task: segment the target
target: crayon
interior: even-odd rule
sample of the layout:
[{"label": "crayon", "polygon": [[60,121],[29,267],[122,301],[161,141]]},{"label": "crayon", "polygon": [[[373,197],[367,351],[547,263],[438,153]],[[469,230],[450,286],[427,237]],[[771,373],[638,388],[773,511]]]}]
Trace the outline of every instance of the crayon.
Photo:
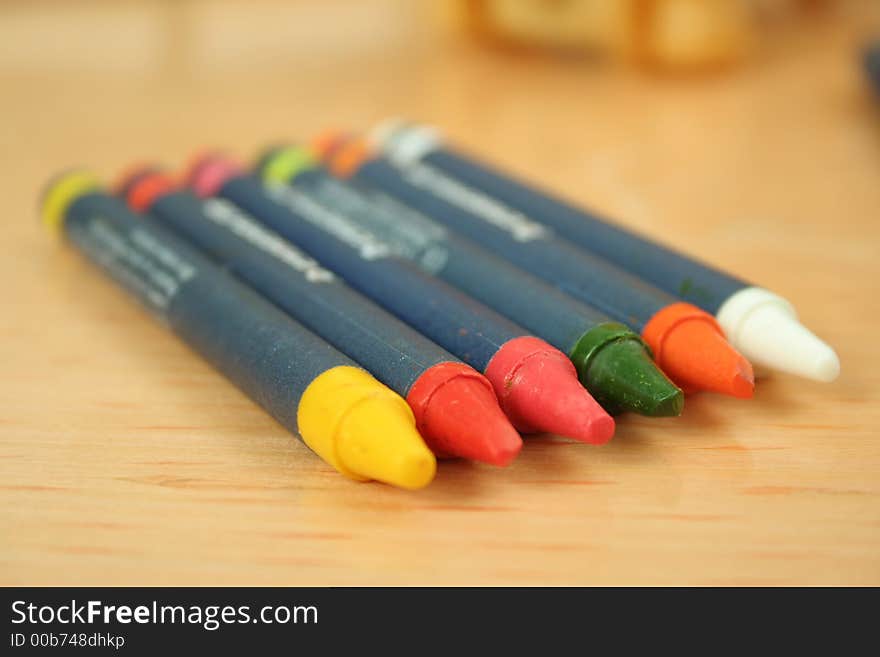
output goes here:
[{"label": "crayon", "polygon": [[416,426],[430,448],[438,455],[462,457],[507,466],[521,449],[522,440],[499,407],[494,391],[488,379],[355,291],[307,255],[230,202],[219,198],[198,198],[187,189],[177,189],[174,180],[160,169],[148,168],[128,175],[118,189],[134,208],[150,213],[157,221],[213,259],[304,326],[370,371],[377,379],[408,400],[416,419]]},{"label": "crayon", "polygon": [[668,376],[687,392],[707,390],[742,398],[752,397],[755,377],[750,363],[727,342],[719,325],[712,316],[689,303],[682,302],[606,261],[555,237],[542,225],[520,214],[507,211],[480,192],[440,173],[422,176],[423,168],[397,166],[391,161],[374,154],[364,140],[355,139],[338,148],[331,156],[330,168],[341,177],[350,178],[367,187],[371,186],[419,210],[431,218],[584,302],[639,331],[654,353],[657,362]]},{"label": "crayon", "polygon": [[348,181],[337,179],[324,169],[304,146],[272,149],[264,160],[264,176],[296,187],[339,213],[347,216],[393,247],[395,253],[419,265],[422,269],[456,287],[514,321],[569,355],[583,384],[609,413],[632,411],[655,416],[674,416],[680,414],[683,404],[683,394],[654,364],[649,349],[638,335],[622,324],[613,321],[598,310],[576,300],[539,279],[453,233],[387,195],[371,194]]},{"label": "crayon", "polygon": [[291,187],[236,172],[236,167],[216,162],[189,183],[201,196],[215,195],[234,203],[343,278],[348,284],[486,376],[492,384],[504,413],[522,433],[549,432],[597,445],[609,441],[614,431],[614,421],[579,383],[574,365],[562,352],[444,282],[425,273],[414,264],[395,255],[389,246],[345,217]]},{"label": "crayon", "polygon": [[840,362],[834,351],[799,322],[793,304],[777,294],[720,270],[680,252],[636,234],[591,212],[577,207],[443,144],[436,132],[424,126],[382,130],[385,154],[401,169],[423,178],[438,174],[474,188],[510,210],[537,222],[580,247],[604,258],[660,288],[713,314],[731,342],[742,354],[759,367],[778,370],[829,383],[839,375]]},{"label": "crayon", "polygon": [[412,412],[404,400],[334,348],[297,323],[151,219],[136,216],[122,201],[104,192],[95,178],[86,172],[70,172],[51,183],[42,199],[43,220],[137,299],[180,338],[338,471],[355,480],[378,480],[408,489],[422,488],[433,479],[437,462],[417,433]]}]

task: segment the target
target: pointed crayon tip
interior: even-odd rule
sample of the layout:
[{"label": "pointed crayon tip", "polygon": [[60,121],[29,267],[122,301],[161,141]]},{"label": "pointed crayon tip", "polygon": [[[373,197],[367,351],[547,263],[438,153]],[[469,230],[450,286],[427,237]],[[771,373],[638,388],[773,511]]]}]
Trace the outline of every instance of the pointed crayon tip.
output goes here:
[{"label": "pointed crayon tip", "polygon": [[755,379],[753,369],[750,362],[741,356],[736,361],[736,367],[729,385],[730,395],[739,398],[749,398],[753,396],[755,383]]},{"label": "pointed crayon tip", "polygon": [[684,394],[682,390],[673,384],[674,389],[666,394],[662,394],[651,397],[647,406],[645,406],[643,411],[634,411],[650,417],[676,417],[681,415],[684,407]]},{"label": "pointed crayon tip", "polygon": [[580,381],[609,413],[634,412],[645,416],[666,417],[681,415],[684,403],[684,393],[657,367],[646,344],[632,330],[621,324],[609,322],[592,328],[580,338],[570,354],[579,374]]},{"label": "pointed crayon tip", "polygon": [[131,189],[141,183],[143,179],[148,178],[154,175],[163,173],[162,168],[152,163],[144,162],[140,162],[130,166],[121,173],[112,186],[115,193],[124,198],[128,196]]},{"label": "pointed crayon tip", "polygon": [[730,297],[718,311],[717,317],[732,343],[747,357],[759,366],[782,371],[822,382],[830,382],[836,379],[840,372],[840,362],[835,351],[799,322],[794,309],[788,301],[763,288],[749,287],[741,290]]},{"label": "pointed crayon tip", "polygon": [[407,489],[419,489],[430,483],[436,471],[436,459],[417,432],[413,412],[405,400],[363,370],[349,366],[338,366],[324,372],[314,379],[302,395],[297,411],[297,423],[304,442],[322,458],[348,477],[358,480],[376,480]]},{"label": "pointed crayon tip", "polygon": [[488,380],[472,368],[462,363],[447,362],[430,367],[410,389],[407,400],[415,414],[417,426],[425,441],[435,454],[465,458],[500,466],[507,466],[521,450],[522,440],[501,409],[492,387]]},{"label": "pointed crayon tip", "polygon": [[643,336],[652,348],[657,362],[670,378],[688,391],[712,391],[740,398],[751,398],[754,390],[754,374],[750,362],[736,351],[726,339],[719,325],[711,316],[689,304],[679,303],[666,307],[653,317],[645,328]]},{"label": "pointed crayon tip", "polygon": [[532,337],[520,337],[505,343],[489,364],[485,373],[495,388],[502,407],[514,426],[526,433],[544,432],[557,434],[590,444],[605,444],[614,435],[615,421],[580,384],[573,364],[565,355],[542,340]]},{"label": "pointed crayon tip", "polygon": [[805,359],[810,364],[804,370],[807,377],[820,382],[832,382],[837,379],[840,374],[841,368],[839,357],[830,347],[822,343],[822,353],[813,355],[812,358]]},{"label": "pointed crayon tip", "polygon": [[417,432],[411,415],[401,413],[384,397],[379,396],[362,400],[346,414],[337,432],[336,443],[336,456],[345,468],[363,478],[380,481],[403,488],[415,490],[426,486],[433,480],[436,470],[436,460]]},{"label": "pointed crayon tip", "polygon": [[245,170],[237,161],[222,152],[214,151],[208,151],[192,159],[182,178],[185,185],[189,187],[198,197],[205,198],[215,195],[229,179],[243,174]]},{"label": "pointed crayon tip", "polygon": [[170,174],[155,166],[150,166],[137,171],[132,170],[127,177],[121,179],[117,187],[117,192],[126,202],[130,208],[138,212],[146,212],[156,200],[176,190],[178,186],[175,180]]}]

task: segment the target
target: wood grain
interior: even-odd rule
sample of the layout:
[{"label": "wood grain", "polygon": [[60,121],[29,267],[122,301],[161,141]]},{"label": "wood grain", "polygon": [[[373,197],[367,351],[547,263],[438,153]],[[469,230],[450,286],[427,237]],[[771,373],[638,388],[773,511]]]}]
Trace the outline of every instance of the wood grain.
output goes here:
[{"label": "wood grain", "polygon": [[[3,229],[0,263],[5,299],[0,319],[0,584],[880,584],[880,381],[877,347],[880,216],[880,110],[861,79],[856,49],[877,19],[877,3],[842,3],[832,16],[785,30],[747,66],[716,77],[672,80],[566,60],[495,53],[432,31],[417,2],[343,2],[5,3],[0,29],[0,60]],[[36,198],[47,177],[70,165],[86,164],[110,178],[137,160],[155,159],[179,166],[196,149],[217,143],[246,158],[271,141],[302,136],[329,125],[361,127],[392,113],[439,123],[459,142],[650,234],[661,235],[795,299],[805,322],[839,349],[844,373],[834,385],[813,384],[782,375],[762,380],[751,403],[705,395],[689,399],[682,419],[621,418],[617,438],[606,447],[592,448],[551,437],[531,438],[518,462],[505,471],[462,462],[443,463],[435,484],[418,494],[347,481],[331,471],[79,257],[44,234],[35,217]]]}]

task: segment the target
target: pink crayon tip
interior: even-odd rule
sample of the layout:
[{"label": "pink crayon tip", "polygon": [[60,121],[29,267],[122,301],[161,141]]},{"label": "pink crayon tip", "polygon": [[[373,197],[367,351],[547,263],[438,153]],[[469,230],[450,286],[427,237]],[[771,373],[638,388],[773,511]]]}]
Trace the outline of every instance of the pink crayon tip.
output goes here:
[{"label": "pink crayon tip", "polygon": [[190,187],[196,195],[203,198],[215,195],[228,180],[244,173],[244,168],[231,158],[223,154],[215,152],[208,152],[194,157],[184,177],[185,184]]},{"label": "pink crayon tip", "polygon": [[600,406],[580,383],[574,365],[562,352],[540,339],[527,336],[512,340],[503,345],[490,362],[485,373],[495,389],[502,408],[515,427],[525,433],[547,432],[564,436],[589,444],[604,444],[612,438],[615,430],[615,420]]}]

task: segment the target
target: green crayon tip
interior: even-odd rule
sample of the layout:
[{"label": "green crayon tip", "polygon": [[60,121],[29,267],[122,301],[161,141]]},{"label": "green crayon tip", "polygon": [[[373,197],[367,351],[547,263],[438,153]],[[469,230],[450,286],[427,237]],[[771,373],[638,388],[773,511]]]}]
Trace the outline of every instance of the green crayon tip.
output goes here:
[{"label": "green crayon tip", "polygon": [[668,417],[681,415],[684,403],[684,393],[665,376],[652,359],[650,350],[640,337],[624,325],[615,323],[604,323],[585,333],[570,352],[581,382],[609,413],[633,412],[651,417]]}]

